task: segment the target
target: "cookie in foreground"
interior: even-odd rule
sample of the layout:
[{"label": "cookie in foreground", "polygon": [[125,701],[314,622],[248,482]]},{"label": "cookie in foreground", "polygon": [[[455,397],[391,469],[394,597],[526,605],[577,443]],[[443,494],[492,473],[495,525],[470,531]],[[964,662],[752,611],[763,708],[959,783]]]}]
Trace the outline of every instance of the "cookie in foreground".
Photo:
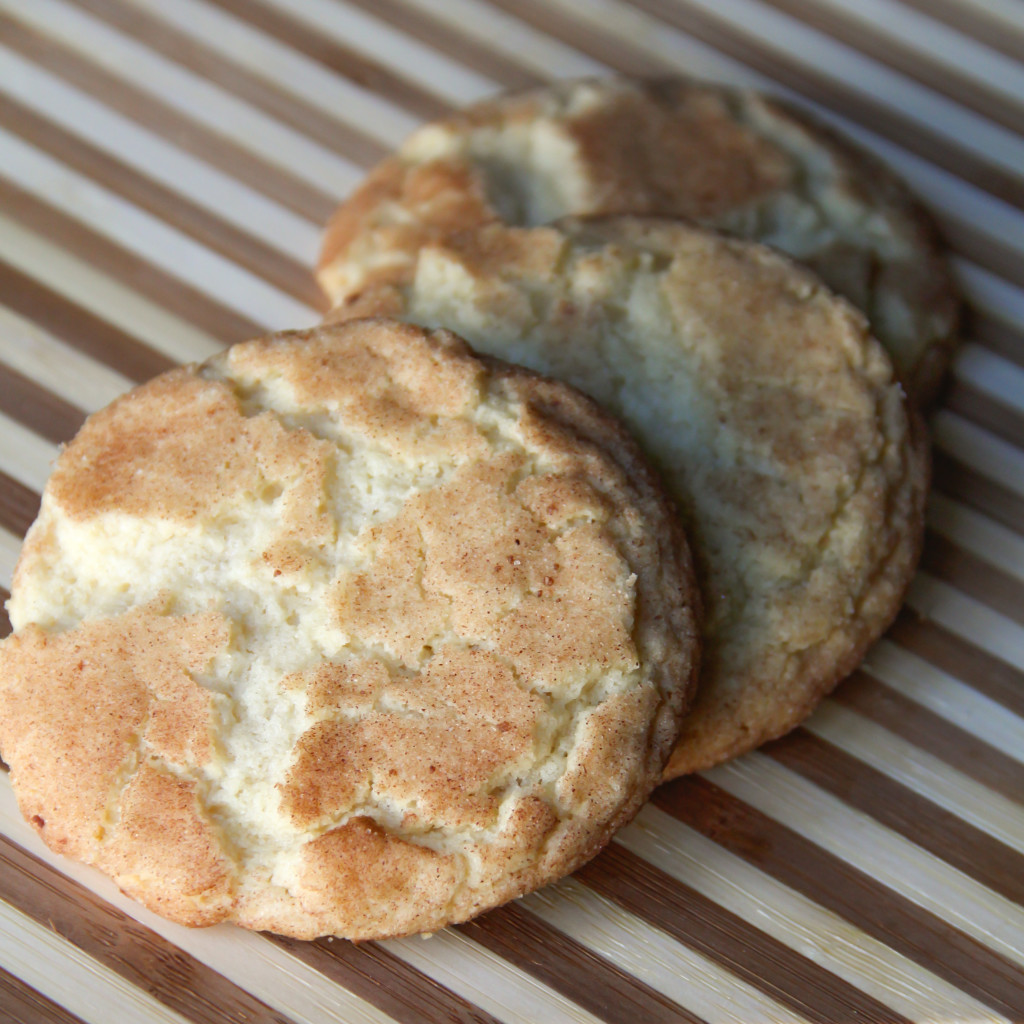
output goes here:
[{"label": "cookie in foreground", "polygon": [[419,130],[378,167],[335,214],[325,235],[317,277],[334,305],[371,284],[409,279],[421,244],[492,222],[534,227],[568,215],[634,214],[686,217],[742,237],[773,245],[812,268],[826,283],[865,312],[909,391],[922,406],[934,398],[954,344],[959,313],[956,291],[934,229],[907,187],[879,161],[799,110],[757,92],[686,78],[644,81],[612,78],[561,82],[479,103]]},{"label": "cookie in foreground", "polygon": [[592,857],[636,811],[661,776],[695,680],[698,640],[696,587],[677,518],[628,435],[592,402],[563,385],[476,355],[450,333],[372,319],[238,344],[206,364],[174,370],[140,387],[90,418],[57,462],[17,567],[9,608],[16,632],[0,646],[0,743],[22,812],[53,849],[98,867],[148,907],[185,924],[227,922],[306,938],[329,934],[364,939],[439,929],[556,879]]},{"label": "cookie in foreground", "polygon": [[854,308],[828,290],[813,274],[772,250],[672,220],[624,217],[562,221],[557,226],[525,229],[495,225],[423,247],[412,282],[369,290],[332,315],[377,313],[457,331],[480,349],[571,382],[621,417],[662,472],[668,489],[682,510],[704,594],[707,624],[700,686],[666,776],[671,778],[736,756],[795,727],[859,660],[896,614],[915,567],[922,536],[929,463],[919,416],[907,407],[889,359]]}]

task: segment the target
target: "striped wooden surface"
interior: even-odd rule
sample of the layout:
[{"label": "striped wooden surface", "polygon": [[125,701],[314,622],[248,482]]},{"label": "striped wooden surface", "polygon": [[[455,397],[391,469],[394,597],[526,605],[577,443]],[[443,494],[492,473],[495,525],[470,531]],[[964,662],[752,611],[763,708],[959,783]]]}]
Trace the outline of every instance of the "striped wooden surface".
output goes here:
[{"label": "striped wooden surface", "polygon": [[584,73],[687,71],[770,88],[808,103],[890,162],[915,185],[945,230],[972,311],[945,405],[934,417],[936,464],[927,549],[906,610],[863,667],[801,730],[739,761],[662,788],[636,822],[578,876],[427,941],[301,943],[222,927],[191,932],[147,914],[92,871],[51,855],[20,821],[6,777],[0,777],[0,1019],[24,1022],[494,1022],[1024,1021],[1024,4],[1008,0],[0,0],[0,587],[8,587],[21,536],[33,518],[52,457],[88,414],[140,379],[263,330],[314,323],[323,305],[309,275],[323,220],[366,169],[421,121],[496,91]]}]

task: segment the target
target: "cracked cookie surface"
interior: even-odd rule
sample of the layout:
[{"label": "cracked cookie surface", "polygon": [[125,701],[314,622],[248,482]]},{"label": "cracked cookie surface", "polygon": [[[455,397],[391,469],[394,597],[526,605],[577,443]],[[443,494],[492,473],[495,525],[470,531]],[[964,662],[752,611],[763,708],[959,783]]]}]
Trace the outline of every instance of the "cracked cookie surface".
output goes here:
[{"label": "cracked cookie surface", "polygon": [[867,315],[909,392],[924,406],[934,396],[955,341],[958,313],[956,291],[931,224],[908,190],[884,165],[800,112],[758,93],[682,78],[640,82],[621,78],[564,82],[484,102],[417,131],[336,211],[324,239],[317,278],[334,305],[369,285],[409,278],[420,245],[494,222],[535,227],[568,215],[634,214],[683,217],[778,248],[807,265]]},{"label": "cracked cookie surface", "polygon": [[50,846],[108,872],[124,890],[164,915],[195,926],[227,921],[302,937],[333,934],[362,939],[436,930],[557,878],[592,856],[637,809],[660,777],[694,684],[697,657],[696,584],[674,511],[627,434],[590,401],[563,385],[473,354],[455,335],[369,319],[245,343],[202,365],[175,370],[142,386],[92,417],[59,458],[17,568],[9,609],[16,632],[0,646],[0,742],[22,811]]},{"label": "cracked cookie surface", "polygon": [[333,316],[380,313],[458,332],[479,349],[568,381],[598,400],[627,424],[662,474],[684,516],[704,594],[706,625],[700,686],[665,776],[706,768],[790,730],[856,665],[896,613],[915,566],[921,538],[928,465],[923,431],[894,380],[891,363],[857,311],[827,290],[815,276],[767,248],[668,220],[623,217],[563,221],[554,227],[517,228],[495,225],[423,247],[413,281],[368,290]]}]

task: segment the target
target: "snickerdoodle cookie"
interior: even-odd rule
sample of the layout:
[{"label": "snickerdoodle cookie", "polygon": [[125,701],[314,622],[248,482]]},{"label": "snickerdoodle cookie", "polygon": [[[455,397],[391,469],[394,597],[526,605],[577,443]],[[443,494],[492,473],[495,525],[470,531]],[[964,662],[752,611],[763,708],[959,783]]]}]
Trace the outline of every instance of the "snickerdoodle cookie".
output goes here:
[{"label": "snickerdoodle cookie", "polygon": [[660,778],[694,682],[697,656],[696,586],[675,514],[629,436],[596,405],[569,387],[473,354],[455,335],[370,319],[241,344],[206,364],[167,372],[92,416],[58,461],[18,566],[9,607],[16,632],[0,646],[0,740],[21,808],[51,847],[107,871],[125,891],[170,918],[194,925],[228,921],[303,937],[333,934],[362,939],[438,929],[555,879],[590,858],[637,809]]},{"label": "snickerdoodle cookie", "polygon": [[959,303],[931,225],[905,186],[877,160],[791,107],[757,93],[683,78],[645,82],[616,78],[565,82],[487,101],[417,131],[377,169],[333,217],[323,245],[318,277],[334,305],[375,281],[408,279],[421,244],[493,222],[532,227],[569,215],[625,214],[679,216],[777,247],[807,265],[866,314],[908,390],[922,404],[933,398],[953,344]]},{"label": "snickerdoodle cookie", "polygon": [[373,288],[334,312],[335,317],[380,313],[458,332],[479,349],[566,380],[592,395],[626,422],[659,469],[684,515],[703,587],[706,612],[705,654],[698,694],[666,773],[670,777],[710,766],[792,729],[857,662],[894,616],[913,572],[922,532],[928,461],[916,415],[908,411],[890,361],[859,313],[804,269],[764,246],[724,237],[677,221],[622,217],[522,229],[495,225],[423,247],[410,282]]}]

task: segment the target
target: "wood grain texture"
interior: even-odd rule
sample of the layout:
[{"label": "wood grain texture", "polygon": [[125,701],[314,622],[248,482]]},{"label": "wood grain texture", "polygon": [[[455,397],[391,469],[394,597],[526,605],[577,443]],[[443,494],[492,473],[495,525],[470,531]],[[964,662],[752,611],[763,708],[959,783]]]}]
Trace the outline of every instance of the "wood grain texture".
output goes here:
[{"label": "wood grain texture", "polygon": [[1024,179],[951,143],[931,130],[907,119],[903,114],[846,87],[827,74],[768,48],[754,33],[738,30],[726,20],[692,4],[670,0],[632,0],[633,4],[757,71],[781,86],[872,131],[956,176],[960,177],[1019,209],[1024,209]]},{"label": "wood grain texture", "polygon": [[164,56],[249,103],[333,151],[359,164],[370,166],[386,155],[387,149],[368,133],[346,123],[339,117],[329,117],[206,47],[200,46],[183,33],[146,12],[115,0],[77,0],[82,7]]},{"label": "wood grain texture", "polygon": [[314,942],[305,942],[274,935],[273,941],[332,980],[365,999],[402,1024],[498,1024],[497,1019],[408,964],[378,943],[352,943],[341,940],[320,939]]},{"label": "wood grain texture", "polygon": [[835,702],[852,709],[943,761],[969,777],[1019,803],[1024,804],[1024,775],[1018,762],[944,718],[890,688],[864,671],[858,671],[836,689],[831,698]]},{"label": "wood grain texture", "polygon": [[601,855],[576,874],[579,879],[600,894],[659,927],[683,943],[705,955],[808,1020],[822,1024],[846,1024],[854,1014],[858,1020],[890,1024],[906,1024],[905,1018],[830,972],[786,946],[729,911],[613,842]]},{"label": "wood grain texture", "polygon": [[82,1019],[40,993],[14,975],[0,967],[0,1008],[4,1015],[4,1019],[12,1024],[84,1024]]},{"label": "wood grain texture", "polygon": [[0,407],[8,416],[55,443],[64,443],[71,439],[84,422],[85,413],[60,397],[53,394],[30,378],[0,362]]},{"label": "wood grain texture", "polygon": [[181,114],[170,105],[140,91],[56,40],[32,30],[0,11],[0,36],[4,44],[117,112],[173,141],[176,146],[316,223],[325,222],[336,204],[336,199]]},{"label": "wood grain texture", "polygon": [[[0,126],[40,157],[0,163],[0,214],[28,254],[0,245],[0,304],[17,315],[0,321],[0,406],[13,435],[42,462],[125,380],[142,381],[208,349],[261,333],[276,311],[323,308],[308,267],[297,256],[362,168],[377,163],[400,128],[450,111],[458,70],[473,87],[527,88],[595,64],[644,76],[680,70],[689,51],[729,81],[741,67],[877,136],[937,201],[940,226],[960,265],[971,306],[964,334],[974,346],[946,383],[924,570],[978,628],[901,613],[883,645],[805,727],[767,747],[760,765],[800,806],[775,801],[747,765],[661,787],[640,823],[581,872],[572,892],[507,906],[463,926],[433,946],[225,937],[177,946],[0,836],[0,901],[63,937],[58,948],[98,961],[97,1005],[116,1005],[121,981],[188,1021],[269,1024],[288,1020],[359,1024],[526,1024],[588,1020],[746,1024],[750,1018],[852,1023],[985,1019],[986,1011],[1024,1023],[1024,973],[1009,952],[1024,945],[1009,910],[1024,906],[1024,857],[1018,847],[1024,776],[1013,742],[1024,730],[1024,664],[1001,633],[1024,628],[1024,495],[1014,474],[1024,447],[1024,395],[1011,390],[1024,361],[1024,70],[1024,17],[1006,0],[873,0],[869,10],[914,16],[933,33],[892,32],[836,0],[334,0],[114,0],[0,0],[0,44],[37,70],[38,96],[7,75],[0,82]],[[11,451],[0,472],[0,562],[9,577],[20,537],[33,519],[45,468]],[[58,1005],[0,966],[0,1019],[67,1024],[89,1004]],[[278,213],[287,238],[245,219],[243,206],[211,203],[225,177]],[[865,842],[825,834],[812,819],[815,812],[870,830],[881,845],[875,870]],[[73,94],[117,116],[79,127],[58,104]],[[167,231],[209,271],[209,280],[164,258]],[[300,166],[258,134],[256,126],[306,147]],[[157,161],[173,146],[190,172],[172,181]],[[146,56],[181,93],[148,89]],[[109,229],[93,208],[99,187],[119,221]],[[436,82],[407,57],[415,52],[438,56]],[[145,154],[134,125],[158,137],[161,149]],[[798,48],[799,24],[815,32],[821,48]],[[870,86],[871,69],[894,83],[891,97]],[[965,126],[957,137],[930,111],[945,111]],[[185,10],[222,33],[193,34]],[[237,283],[246,275],[261,300],[248,304]],[[348,14],[363,26],[349,38],[336,30]],[[950,885],[950,910],[936,896],[936,876]],[[854,72],[829,65],[838,43]],[[979,64],[979,41],[1003,56]],[[0,588],[0,638],[10,629]],[[146,228],[136,248],[124,224]],[[247,136],[230,121],[232,110],[253,130]],[[71,349],[75,369],[53,364]]]},{"label": "wood grain texture", "polygon": [[1024,977],[1018,967],[871,878],[704,779],[692,775],[661,788],[655,795],[655,804],[750,863],[841,916],[874,937],[999,1011],[1016,1017],[1024,998]]},{"label": "wood grain texture", "polygon": [[288,1017],[277,1012],[146,927],[115,909],[85,888],[56,871],[0,835],[0,898],[48,927],[155,998],[197,1024],[295,1024]]},{"label": "wood grain texture", "polygon": [[1024,855],[970,824],[955,814],[936,805],[805,729],[798,728],[785,737],[761,748],[765,754],[899,834],[1014,902],[1024,903]]},{"label": "wood grain texture", "polygon": [[620,1020],[634,1020],[652,1024],[704,1024],[702,1019],[594,953],[529,912],[510,904],[459,927],[461,931],[488,949],[508,960],[610,1024]]},{"label": "wood grain texture", "polygon": [[[21,271],[0,260],[0,294],[4,305],[31,320],[76,349],[138,382],[143,381],[175,366],[174,362],[147,346],[135,337],[75,304]],[[60,218],[54,216],[54,236],[59,237]]]}]

